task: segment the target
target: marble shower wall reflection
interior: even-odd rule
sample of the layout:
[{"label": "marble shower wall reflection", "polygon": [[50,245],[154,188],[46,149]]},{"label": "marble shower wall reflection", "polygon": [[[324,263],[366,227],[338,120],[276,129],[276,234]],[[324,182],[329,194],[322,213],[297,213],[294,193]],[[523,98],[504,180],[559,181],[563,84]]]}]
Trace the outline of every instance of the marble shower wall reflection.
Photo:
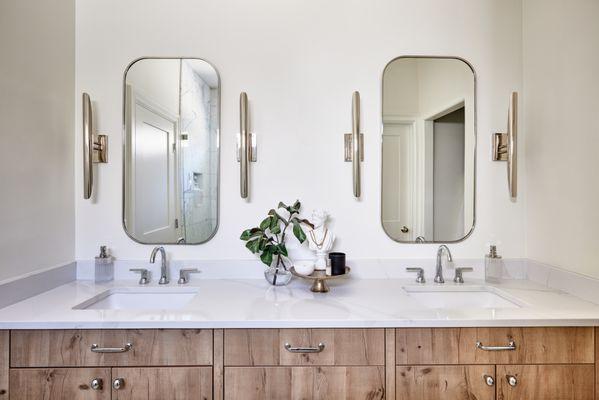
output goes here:
[{"label": "marble shower wall reflection", "polygon": [[[182,135],[187,135],[187,143],[182,147],[181,184],[183,188],[182,206],[184,217],[183,229],[186,241],[190,243],[205,241],[217,228],[217,187],[218,149],[217,145],[218,131],[218,87],[211,87],[193,68],[193,61],[183,59],[181,69],[181,87],[180,110]],[[196,151],[203,148],[208,151]]]}]

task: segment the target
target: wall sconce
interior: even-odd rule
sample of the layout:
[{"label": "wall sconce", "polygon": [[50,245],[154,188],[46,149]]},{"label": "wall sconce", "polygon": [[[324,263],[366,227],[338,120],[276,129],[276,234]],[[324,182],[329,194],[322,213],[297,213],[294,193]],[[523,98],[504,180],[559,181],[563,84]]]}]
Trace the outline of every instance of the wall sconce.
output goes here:
[{"label": "wall sconce", "polygon": [[240,95],[240,132],[237,137],[237,161],[240,162],[240,192],[241,198],[247,198],[249,194],[249,178],[250,172],[249,170],[250,162],[257,162],[257,148],[255,135],[249,132],[249,117],[248,98],[246,93],[242,92]]},{"label": "wall sconce", "polygon": [[108,140],[106,135],[94,134],[93,127],[93,119],[91,102],[90,97],[87,93],[83,93],[82,99],[83,133],[83,167],[84,191],[83,195],[84,199],[90,199],[93,189],[93,163],[107,163],[107,158]]},{"label": "wall sconce", "polygon": [[344,142],[345,162],[352,162],[353,188],[354,197],[359,198],[361,195],[361,171],[360,166],[362,161],[364,161],[364,135],[360,133],[360,96],[359,92],[355,91],[352,97],[352,133],[344,134]]},{"label": "wall sconce", "polygon": [[518,92],[511,92],[508,114],[508,122],[507,133],[495,133],[493,136],[493,146],[492,157],[493,161],[507,161],[507,167],[508,187],[511,200],[515,202],[517,199],[517,136],[518,114],[517,110],[518,106]]}]

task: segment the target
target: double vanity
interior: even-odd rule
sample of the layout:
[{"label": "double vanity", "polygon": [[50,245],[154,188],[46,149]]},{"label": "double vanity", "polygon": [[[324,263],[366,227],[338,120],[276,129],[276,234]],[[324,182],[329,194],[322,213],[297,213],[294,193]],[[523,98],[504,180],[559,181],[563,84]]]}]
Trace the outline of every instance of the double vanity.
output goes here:
[{"label": "double vanity", "polygon": [[[596,326],[599,321],[599,306],[566,293],[528,280],[509,280],[497,285],[484,284],[475,271],[460,284],[448,277],[443,285],[432,281],[433,268],[408,279],[360,279],[349,277],[332,284],[330,293],[310,293],[307,283],[296,280],[284,287],[273,287],[261,279],[208,279],[193,275],[183,284],[172,278],[168,284],[160,284],[158,279],[142,285],[137,279],[121,279],[102,284],[79,279],[0,310],[0,398],[20,399],[217,399],[238,400],[285,399],[350,399],[443,400],[538,399],[583,400],[595,398]],[[425,282],[416,282],[416,276],[425,276]]]}]

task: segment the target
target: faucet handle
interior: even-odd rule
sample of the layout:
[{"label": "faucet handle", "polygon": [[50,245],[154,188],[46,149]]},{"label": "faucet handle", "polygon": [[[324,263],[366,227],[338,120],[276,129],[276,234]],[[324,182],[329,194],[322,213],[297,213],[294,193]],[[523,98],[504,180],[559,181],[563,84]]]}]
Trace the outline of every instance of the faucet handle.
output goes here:
[{"label": "faucet handle", "polygon": [[181,268],[179,272],[180,276],[179,277],[178,284],[186,284],[189,282],[191,273],[198,273],[202,272],[199,269],[195,268]]},{"label": "faucet handle", "polygon": [[408,272],[415,272],[417,273],[416,282],[419,283],[424,284],[426,281],[424,275],[424,269],[419,267],[409,267],[405,269]]},{"label": "faucet handle", "polygon": [[148,284],[150,280],[149,276],[149,272],[148,269],[142,268],[131,268],[133,269],[129,269],[129,271],[141,274],[139,282],[140,285],[144,285]]},{"label": "faucet handle", "polygon": [[457,267],[459,268],[455,268],[455,276],[453,282],[459,284],[463,284],[464,282],[463,276],[463,272],[472,272],[474,268],[468,267]]}]

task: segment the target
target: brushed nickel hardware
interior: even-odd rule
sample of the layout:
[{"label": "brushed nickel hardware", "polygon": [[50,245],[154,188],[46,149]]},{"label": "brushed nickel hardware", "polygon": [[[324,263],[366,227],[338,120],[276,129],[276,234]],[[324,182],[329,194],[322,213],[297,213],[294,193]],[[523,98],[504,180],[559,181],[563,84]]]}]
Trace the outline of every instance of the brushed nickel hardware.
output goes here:
[{"label": "brushed nickel hardware", "polygon": [[321,342],[320,342],[317,347],[294,347],[288,343],[284,343],[284,347],[288,352],[295,353],[318,353],[322,352],[325,348],[325,344]]},{"label": "brushed nickel hardware", "polygon": [[132,343],[128,343],[123,347],[101,347],[100,348],[98,344],[92,344],[90,348],[92,352],[97,353],[124,353],[129,351],[132,349],[133,345]]},{"label": "brushed nickel hardware", "polygon": [[476,342],[476,348],[485,351],[512,351],[516,350],[516,344],[514,340],[510,340],[506,346],[486,346],[484,345],[480,342]]},{"label": "brushed nickel hardware", "polygon": [[426,240],[424,236],[417,236],[415,240],[415,243],[426,243]]},{"label": "brushed nickel hardware", "polygon": [[238,147],[237,158],[240,163],[240,192],[241,198],[247,198],[249,193],[249,163],[257,161],[257,148],[255,135],[249,132],[249,119],[248,98],[246,93],[242,92],[240,95],[240,133],[238,137]]},{"label": "brushed nickel hardware", "polygon": [[474,268],[468,267],[457,267],[459,268],[455,268],[455,275],[453,281],[457,284],[463,284],[464,282],[463,276],[463,272],[472,272]]},{"label": "brushed nickel hardware", "polygon": [[352,162],[353,188],[354,197],[359,198],[361,195],[361,172],[360,165],[361,161],[364,161],[364,145],[363,134],[360,133],[360,95],[358,91],[354,91],[352,98],[352,133],[344,135],[345,162]]},{"label": "brushed nickel hardware", "polygon": [[[351,162],[353,159],[352,150],[353,152],[353,135],[350,133],[344,135],[344,162]],[[364,162],[364,135],[360,133],[360,152],[361,154],[360,161]]]},{"label": "brushed nickel hardware", "polygon": [[493,377],[488,375],[484,375],[484,377],[483,377],[487,386],[494,386],[494,379]]},{"label": "brushed nickel hardware", "polygon": [[155,263],[156,254],[159,252],[161,256],[161,276],[159,282],[161,285],[169,283],[168,274],[167,262],[166,257],[166,253],[164,247],[158,246],[153,249],[150,258],[150,263]]},{"label": "brushed nickel hardware", "polygon": [[513,387],[517,386],[518,382],[517,378],[515,376],[511,375],[506,375],[506,379],[509,385]]},{"label": "brushed nickel hardware", "polygon": [[449,249],[446,245],[440,245],[437,252],[436,265],[436,272],[434,282],[442,284],[446,281],[444,281],[442,263],[443,254],[446,254],[449,262],[453,262],[452,254]]},{"label": "brushed nickel hardware", "polygon": [[419,267],[409,267],[405,269],[408,272],[415,272],[417,273],[416,282],[422,284],[423,284],[426,282],[424,274],[424,269]]},{"label": "brushed nickel hardware", "polygon": [[402,226],[401,231],[403,233],[407,233],[409,232],[409,228],[405,226]]},{"label": "brushed nickel hardware", "polygon": [[89,94],[83,92],[82,99],[83,138],[83,159],[84,199],[90,199],[93,189],[93,163],[107,163],[107,150],[108,148],[106,135],[94,134],[93,127],[93,118],[91,102]]},{"label": "brushed nickel hardware", "polygon": [[140,275],[139,285],[145,285],[149,283],[150,281],[149,276],[149,272],[147,269],[141,268],[132,268],[134,269],[129,269],[129,271],[137,273],[140,273],[141,277]]},{"label": "brushed nickel hardware", "polygon": [[518,92],[511,92],[508,114],[508,122],[507,133],[495,133],[493,136],[493,148],[492,157],[493,161],[507,161],[507,167],[508,187],[511,200],[516,202],[517,196],[517,147],[518,125]]},{"label": "brushed nickel hardware", "polygon": [[118,390],[122,389],[125,385],[125,380],[122,378],[115,378],[112,384],[113,389]]},{"label": "brushed nickel hardware", "polygon": [[198,273],[202,272],[199,269],[195,268],[190,268],[184,269],[186,268],[179,270],[180,275],[178,280],[178,284],[186,284],[189,282],[191,273]]},{"label": "brushed nickel hardware", "polygon": [[103,388],[103,379],[99,378],[93,378],[90,384],[91,389],[94,390],[102,390]]}]

